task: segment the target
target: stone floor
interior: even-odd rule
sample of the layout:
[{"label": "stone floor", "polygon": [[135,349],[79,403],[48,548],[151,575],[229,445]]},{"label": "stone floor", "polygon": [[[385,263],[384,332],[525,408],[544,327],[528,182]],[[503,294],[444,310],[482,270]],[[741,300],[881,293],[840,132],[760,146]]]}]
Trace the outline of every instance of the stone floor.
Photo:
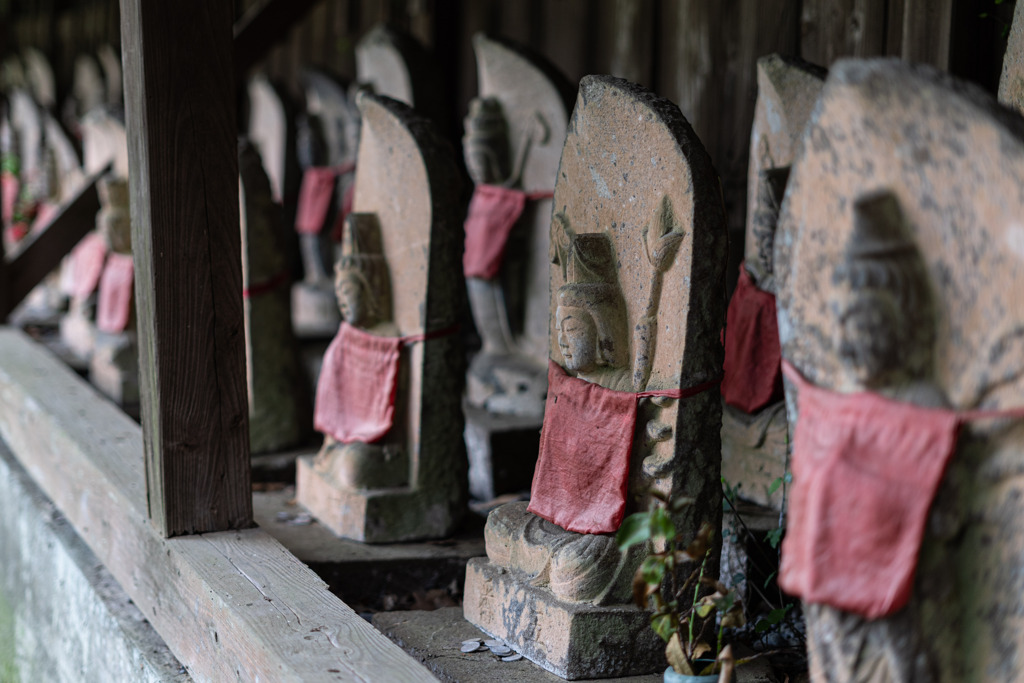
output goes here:
[{"label": "stone floor", "polygon": [[[441,681],[459,683],[490,681],[506,683],[557,683],[563,680],[525,659],[507,663],[488,651],[461,653],[462,642],[468,639],[489,637],[464,619],[461,607],[450,607],[431,611],[382,612],[373,616],[373,624],[393,641],[426,666]],[[766,660],[742,666],[736,677],[736,683],[777,683]],[[662,673],[626,678],[603,679],[604,683],[655,683],[663,680]]]}]

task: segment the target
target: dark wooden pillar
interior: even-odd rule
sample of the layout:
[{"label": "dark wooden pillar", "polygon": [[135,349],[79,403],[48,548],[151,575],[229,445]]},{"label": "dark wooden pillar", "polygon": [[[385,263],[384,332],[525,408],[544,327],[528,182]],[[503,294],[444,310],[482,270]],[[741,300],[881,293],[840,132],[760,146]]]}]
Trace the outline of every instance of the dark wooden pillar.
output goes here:
[{"label": "dark wooden pillar", "polygon": [[166,536],[248,527],[252,520],[245,369],[232,30],[233,4],[229,2],[121,0],[121,29],[130,166],[131,207],[140,354],[140,380],[149,512],[153,524]]}]

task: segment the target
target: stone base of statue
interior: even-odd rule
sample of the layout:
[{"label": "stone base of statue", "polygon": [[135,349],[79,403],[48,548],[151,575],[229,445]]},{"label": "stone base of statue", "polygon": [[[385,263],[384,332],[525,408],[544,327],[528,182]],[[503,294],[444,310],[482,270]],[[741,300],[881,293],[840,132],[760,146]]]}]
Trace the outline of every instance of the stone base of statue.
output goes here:
[{"label": "stone base of statue", "polygon": [[139,370],[137,345],[133,334],[124,333],[118,334],[108,334],[97,331],[95,345],[89,368],[89,379],[97,389],[121,406],[135,405],[139,403]]},{"label": "stone base of statue", "polygon": [[650,614],[632,605],[598,606],[591,603],[566,602],[557,598],[546,588],[532,585],[526,576],[490,562],[487,557],[469,560],[464,591],[464,615],[467,620],[494,637],[500,639],[538,665],[567,680],[574,680],[638,675],[664,669],[664,643],[650,628]]},{"label": "stone base of statue", "polygon": [[340,322],[337,300],[331,280],[326,280],[324,286],[303,281],[293,285],[291,294],[292,308],[292,322],[295,335],[301,338],[331,338],[337,333]]},{"label": "stone base of statue", "polygon": [[447,537],[452,534],[460,520],[465,503],[464,494],[446,496],[444,490],[434,489],[414,490],[407,487],[384,489],[344,489],[314,466],[315,456],[301,456],[296,463],[296,499],[323,525],[339,536],[368,543],[387,543]]},{"label": "stone base of statue", "polygon": [[96,331],[94,323],[84,316],[73,311],[61,318],[59,325],[59,332],[61,341],[71,354],[81,362],[88,362],[95,346]]},{"label": "stone base of statue", "polygon": [[732,487],[740,487],[739,493],[744,498],[757,504],[781,510],[784,498],[784,486],[776,485],[777,480],[785,475],[789,444],[787,419],[784,400],[767,407],[755,414],[751,415],[723,403],[721,438],[722,442],[722,477]]},{"label": "stone base of statue", "polygon": [[501,494],[529,490],[539,450],[539,437],[543,419],[538,417],[496,414],[463,402],[465,418],[465,439],[469,464],[469,490],[472,498],[483,501],[489,501]]}]

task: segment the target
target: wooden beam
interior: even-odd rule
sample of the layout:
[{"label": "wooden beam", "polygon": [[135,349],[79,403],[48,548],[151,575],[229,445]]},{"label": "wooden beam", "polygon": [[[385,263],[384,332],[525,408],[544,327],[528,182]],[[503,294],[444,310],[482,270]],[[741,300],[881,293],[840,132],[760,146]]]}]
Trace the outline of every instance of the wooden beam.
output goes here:
[{"label": "wooden beam", "polygon": [[901,49],[901,58],[910,62],[930,64],[942,70],[948,69],[950,53],[950,37],[952,29],[953,0],[903,0],[904,4],[903,31]]},{"label": "wooden beam", "polygon": [[323,0],[269,0],[262,4],[251,8],[234,24],[234,52],[236,77],[240,82],[249,70],[259,61],[278,43],[286,38],[290,29],[307,14],[309,10]]},{"label": "wooden beam", "polygon": [[45,277],[58,266],[61,260],[95,225],[95,219],[100,206],[96,185],[97,180],[108,171],[110,167],[92,176],[78,193],[64,206],[50,224],[40,232],[28,236],[12,252],[6,264],[0,264],[0,269],[7,270],[1,285],[4,291],[0,296],[0,321],[4,320]]},{"label": "wooden beam", "polygon": [[257,528],[168,539],[161,538],[147,520],[142,434],[139,426],[42,347],[19,331],[0,327],[0,437],[150,621],[195,680],[226,681],[433,681],[431,674],[329,592],[325,583],[277,542]]},{"label": "wooden beam", "polygon": [[139,338],[141,412],[146,448],[149,512],[156,529],[168,536],[250,527],[252,520],[245,367],[234,76],[232,66],[232,3],[183,0],[172,2],[121,0],[121,14],[136,298]]}]

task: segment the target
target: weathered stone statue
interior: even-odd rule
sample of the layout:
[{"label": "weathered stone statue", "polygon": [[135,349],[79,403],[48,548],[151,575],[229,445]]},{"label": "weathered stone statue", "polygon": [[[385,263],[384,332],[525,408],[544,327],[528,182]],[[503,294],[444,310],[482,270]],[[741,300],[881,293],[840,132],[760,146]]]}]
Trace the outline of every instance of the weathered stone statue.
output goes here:
[{"label": "weathered stone statue", "polygon": [[308,69],[303,71],[302,78],[306,94],[306,111],[299,121],[300,139],[297,148],[299,164],[303,170],[295,223],[298,234],[304,273],[303,279],[293,285],[294,325],[307,336],[332,336],[336,330],[339,322],[336,303],[327,266],[334,262],[335,240],[335,225],[328,225],[329,218],[343,219],[342,214],[351,209],[351,203],[360,124],[358,111],[343,87],[324,73]]},{"label": "weathered stone statue", "polygon": [[546,390],[548,326],[548,262],[551,197],[571,106],[571,91],[567,80],[545,61],[512,45],[477,34],[473,42],[477,57],[481,96],[471,101],[463,144],[466,164],[476,189],[466,222],[466,249],[464,267],[471,310],[483,347],[472,359],[467,375],[466,438],[470,462],[470,492],[476,499],[489,500],[501,493],[527,488],[532,473]]},{"label": "weathered stone statue", "polygon": [[1024,173],[1016,162],[1024,153],[1024,123],[981,91],[928,68],[888,60],[841,61],[834,64],[793,166],[775,244],[780,338],[788,368],[787,399],[794,435],[787,535],[783,545],[780,586],[804,598],[813,681],[915,681],[1018,680],[1024,674],[1021,609],[1020,469],[1024,451],[1024,279],[1020,192]]},{"label": "weathered stone statue", "polygon": [[131,236],[130,202],[127,179],[111,175],[100,180],[98,186],[101,208],[97,215],[97,230],[105,242],[108,251],[99,284],[96,308],[96,337],[89,370],[90,381],[101,391],[120,405],[129,407],[137,405],[139,400],[138,359],[138,346],[134,300],[134,278]]},{"label": "weathered stone statue", "polygon": [[244,311],[250,427],[250,450],[254,454],[278,451],[299,444],[307,435],[311,412],[308,399],[308,385],[300,368],[298,347],[291,326],[289,287],[290,280],[280,210],[273,204],[268,180],[257,151],[244,140],[239,146],[239,159]]},{"label": "weathered stone statue", "polygon": [[1007,45],[1000,80],[998,86],[998,101],[1020,112],[1024,112],[1024,5],[1017,4],[1014,9],[1014,14],[1007,41]]},{"label": "weathered stone statue", "polygon": [[706,152],[676,106],[635,85],[609,76],[584,77],[560,162],[551,228],[549,385],[539,459],[530,503],[506,504],[490,514],[485,531],[488,557],[469,562],[464,607],[467,620],[505,641],[539,665],[566,678],[610,677],[651,671],[664,666],[659,639],[650,629],[648,615],[631,605],[631,581],[642,554],[620,555],[612,535],[626,513],[647,507],[649,490],[697,500],[677,521],[684,534],[696,534],[702,523],[721,524],[719,450],[721,347],[716,336],[724,321],[725,225],[717,178]]},{"label": "weathered stone statue", "polygon": [[383,25],[377,25],[358,41],[355,47],[356,71],[358,83],[369,88],[375,93],[393,98],[411,106],[418,112],[438,125],[445,120],[445,106],[443,96],[443,81],[431,54],[413,36]]},{"label": "weathered stone statue", "polygon": [[34,100],[43,108],[48,111],[53,111],[56,104],[56,87],[54,74],[49,62],[44,53],[33,47],[26,46],[21,49],[22,60],[25,66],[26,78]]},{"label": "weathered stone statue", "polygon": [[397,101],[363,92],[357,98],[363,121],[358,159],[359,175],[353,211],[345,222],[335,284],[343,324],[324,357],[317,393],[315,424],[326,438],[317,458],[305,457],[298,461],[298,499],[326,526],[339,535],[368,542],[392,542],[443,536],[453,531],[465,504],[465,459],[459,403],[464,369],[456,326],[462,304],[462,281],[457,266],[461,232],[457,174],[449,147],[436,135],[431,124]]},{"label": "weathered stone statue", "polygon": [[775,275],[772,255],[778,216],[791,164],[827,74],[825,70],[800,60],[772,54],[757,60],[758,94],[751,134],[745,250],[745,259],[727,316],[725,375],[723,382],[722,477],[747,500],[782,511],[786,487],[777,482],[787,471],[788,429],[783,401],[779,343],[774,299]]}]

